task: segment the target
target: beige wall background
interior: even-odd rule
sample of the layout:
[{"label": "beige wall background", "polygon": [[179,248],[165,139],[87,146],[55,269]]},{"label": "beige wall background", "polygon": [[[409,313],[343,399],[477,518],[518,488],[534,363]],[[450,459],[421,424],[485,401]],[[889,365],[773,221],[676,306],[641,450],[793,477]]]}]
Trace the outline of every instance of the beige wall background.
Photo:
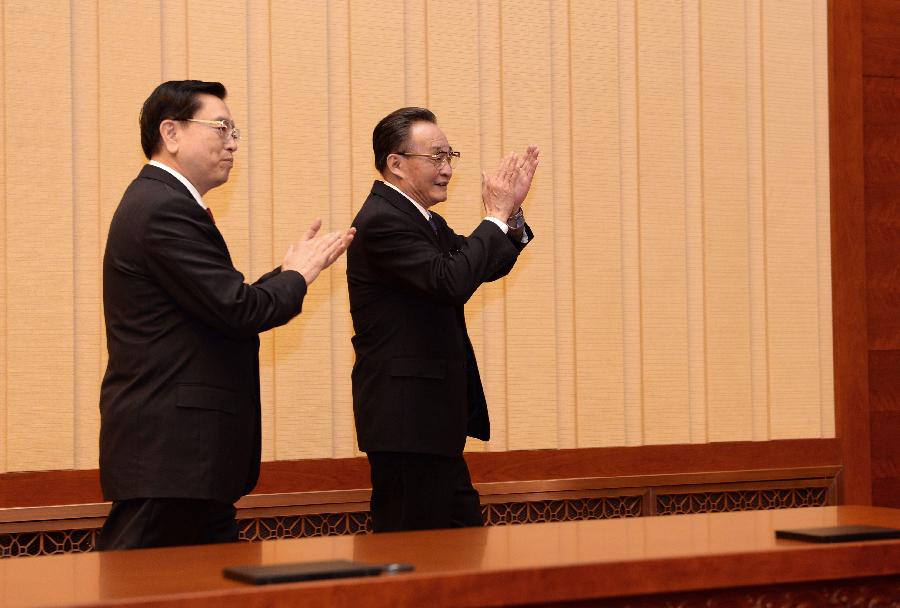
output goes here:
[{"label": "beige wall background", "polygon": [[[230,183],[206,196],[239,268],[250,280],[278,264],[287,245],[317,216],[333,227],[348,225],[374,180],[370,131],[380,117],[403,105],[428,105],[462,157],[441,212],[460,233],[473,229],[480,217],[480,168],[492,166],[504,151],[540,144],[543,161],[525,209],[537,236],[509,278],[481,288],[466,309],[490,404],[495,437],[487,444],[471,441],[470,450],[512,450],[833,436],[827,110],[826,0],[215,0],[4,0],[0,26],[0,239],[0,471],[97,467],[98,391],[106,357],[101,302],[101,263],[108,221],[123,191],[142,165],[136,116],[142,102],[160,80],[194,78],[225,82],[232,111],[245,135]],[[300,318],[262,338],[261,369],[265,459],[353,456],[355,452],[349,377],[353,356],[343,262],[315,282]]]}]

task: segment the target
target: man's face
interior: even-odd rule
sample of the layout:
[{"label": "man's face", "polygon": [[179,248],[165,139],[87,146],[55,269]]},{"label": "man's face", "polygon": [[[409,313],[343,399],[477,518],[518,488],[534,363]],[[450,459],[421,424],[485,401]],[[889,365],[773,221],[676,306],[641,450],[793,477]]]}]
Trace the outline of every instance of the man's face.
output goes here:
[{"label": "man's face", "polygon": [[[432,206],[447,199],[447,187],[453,171],[449,163],[443,162],[439,167],[432,159],[416,156],[400,156],[400,162],[403,181],[400,185],[401,189],[427,209]],[[441,152],[446,152],[451,149],[446,136],[436,124],[420,120],[411,126],[409,136],[402,152],[406,153],[431,155]]]},{"label": "man's face", "polygon": [[[180,130],[178,148],[175,156],[179,170],[197,189],[202,195],[227,181],[238,145],[236,140],[230,136],[230,129],[225,132],[214,126],[197,122],[180,121],[177,126]],[[201,105],[192,118],[199,120],[217,121],[224,120],[230,125],[234,124],[228,108],[224,101],[213,95],[205,94],[198,94]]]}]

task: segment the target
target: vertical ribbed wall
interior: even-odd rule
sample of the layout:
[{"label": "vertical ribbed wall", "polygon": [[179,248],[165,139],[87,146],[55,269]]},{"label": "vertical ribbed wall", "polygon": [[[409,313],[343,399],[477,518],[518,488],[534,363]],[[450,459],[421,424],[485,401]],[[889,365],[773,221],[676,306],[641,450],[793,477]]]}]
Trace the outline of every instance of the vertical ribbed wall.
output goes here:
[{"label": "vertical ribbed wall", "polygon": [[[314,0],[5,1],[0,19],[0,161],[0,471],[96,467],[98,391],[106,357],[101,304],[101,260],[109,219],[124,189],[142,165],[137,120],[140,104],[161,79],[221,80],[229,89],[228,103],[245,136],[230,183],[206,195],[237,266],[251,280],[279,263],[286,247],[317,216],[333,227],[348,225],[374,180],[370,132],[379,118],[402,105],[428,105],[462,157],[447,202],[437,208],[458,232],[469,232],[481,218],[480,169],[492,166],[504,151],[540,144],[543,160],[525,209],[537,236],[507,280],[482,287],[466,308],[493,418],[494,440],[469,449],[509,450],[833,436],[828,166],[826,2],[818,0],[454,0]],[[351,328],[342,261],[315,282],[299,319],[262,337],[261,365],[265,459],[345,456],[356,454],[350,399]]]}]

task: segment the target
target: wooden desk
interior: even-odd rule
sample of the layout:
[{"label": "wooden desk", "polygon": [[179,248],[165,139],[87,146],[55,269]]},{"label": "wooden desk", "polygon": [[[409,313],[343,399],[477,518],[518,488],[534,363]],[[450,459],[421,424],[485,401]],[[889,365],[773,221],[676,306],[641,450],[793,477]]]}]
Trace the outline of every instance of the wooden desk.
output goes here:
[{"label": "wooden desk", "polygon": [[[868,507],[824,507],[816,508],[572,522],[346,537],[329,537],[214,546],[0,559],[0,606],[116,605],[121,606],[285,606],[289,605],[341,607],[411,606],[444,607],[520,605],[626,605],[663,606],[661,598],[678,594],[688,607],[712,598],[712,605],[743,605],[747,598],[802,597],[814,605],[829,594],[874,597],[900,597],[900,540],[822,545],[774,539],[774,529],[849,524],[867,524],[900,527],[900,510]],[[223,579],[221,569],[231,565],[265,564],[343,558],[375,563],[401,561],[416,564],[416,572],[399,575],[254,587]]]}]

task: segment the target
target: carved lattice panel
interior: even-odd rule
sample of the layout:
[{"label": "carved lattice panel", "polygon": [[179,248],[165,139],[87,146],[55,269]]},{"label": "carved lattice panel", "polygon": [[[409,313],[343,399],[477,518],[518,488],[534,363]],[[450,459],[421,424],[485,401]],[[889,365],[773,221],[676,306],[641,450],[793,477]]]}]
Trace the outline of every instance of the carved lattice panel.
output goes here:
[{"label": "carved lattice panel", "polygon": [[643,597],[628,599],[606,600],[591,604],[596,608],[805,608],[820,607],[863,608],[900,608],[900,577],[885,577],[884,578],[761,587],[670,595],[663,597]]},{"label": "carved lattice panel", "polygon": [[67,530],[0,534],[0,557],[9,557],[47,555],[63,553],[78,553],[92,551],[99,533],[99,529],[79,529],[77,530]]},{"label": "carved lattice panel", "polygon": [[257,541],[284,538],[300,538],[320,536],[350,535],[365,533],[371,531],[371,515],[367,512],[355,512],[353,513],[339,513],[265,517],[239,520],[239,539],[246,541]]},{"label": "carved lattice panel", "polygon": [[641,516],[641,496],[617,496],[615,497],[584,498],[491,504],[482,505],[482,514],[485,525],[501,525],[558,521],[570,521],[632,517]]},{"label": "carved lattice panel", "polygon": [[776,509],[803,507],[825,506],[827,502],[827,487],[808,487],[806,488],[790,488],[728,491],[716,491],[657,495],[656,506],[658,515]]},{"label": "carved lattice panel", "polygon": [[[635,517],[642,515],[642,495],[614,496],[514,502],[481,505],[484,525],[495,525]],[[803,488],[716,491],[661,494],[656,497],[657,514],[671,514],[773,509],[827,505],[828,498],[827,487],[807,487]],[[358,534],[371,532],[371,518],[369,512],[351,512],[262,517],[239,520],[240,539],[246,541]],[[0,534],[0,558],[73,552],[85,552],[93,550],[100,529],[78,529]]]}]

